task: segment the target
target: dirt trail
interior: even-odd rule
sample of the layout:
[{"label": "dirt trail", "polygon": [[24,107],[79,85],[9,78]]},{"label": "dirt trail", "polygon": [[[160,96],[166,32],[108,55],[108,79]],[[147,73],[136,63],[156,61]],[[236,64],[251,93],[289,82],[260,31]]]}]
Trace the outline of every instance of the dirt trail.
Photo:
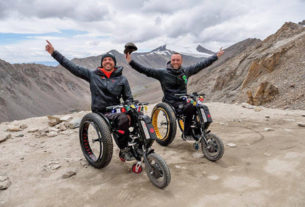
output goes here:
[{"label": "dirt trail", "polygon": [[[73,206],[77,207],[124,206],[175,206],[179,207],[192,206],[234,207],[241,206],[305,206],[305,128],[297,126],[297,122],[305,122],[305,111],[291,111],[261,108],[250,109],[237,105],[217,103],[208,103],[214,122],[210,129],[221,138],[225,145],[225,153],[222,159],[214,164],[203,157],[201,152],[193,150],[192,143],[182,141],[179,132],[174,141],[169,147],[162,147],[155,143],[154,148],[166,161],[170,168],[173,182],[164,190],[157,189],[150,183],[145,173],[138,175],[131,173],[131,163],[122,163],[118,158],[118,150],[115,146],[113,158],[109,166],[99,170],[87,165],[79,146],[78,135],[78,129],[69,131],[71,135],[59,135],[55,137],[43,137],[37,138],[27,131],[12,133],[12,138],[0,143],[0,176],[8,176],[12,183],[7,190],[0,190],[0,207],[27,206],[35,207],[48,206]],[[47,127],[47,117],[42,117],[13,122],[17,124],[23,123],[40,128]],[[61,178],[63,174],[69,170],[76,171],[76,175],[66,179]],[[7,128],[9,123],[0,123],[0,130],[2,135]],[[73,114],[74,117],[82,117],[85,112]],[[236,144],[232,148],[227,144]],[[16,136],[24,133],[24,137]]]}]

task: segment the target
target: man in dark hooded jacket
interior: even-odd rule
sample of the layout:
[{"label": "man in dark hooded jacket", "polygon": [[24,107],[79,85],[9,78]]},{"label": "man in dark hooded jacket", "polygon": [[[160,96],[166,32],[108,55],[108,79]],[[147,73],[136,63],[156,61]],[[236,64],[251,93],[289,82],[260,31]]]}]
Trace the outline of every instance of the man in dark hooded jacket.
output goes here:
[{"label": "man in dark hooded jacket", "polygon": [[120,157],[128,160],[132,159],[129,151],[128,144],[128,139],[129,117],[124,113],[120,113],[112,114],[106,113],[106,107],[120,104],[120,98],[122,97],[124,101],[129,102],[133,101],[133,99],[128,81],[122,74],[123,67],[116,67],[116,58],[112,54],[108,53],[104,54],[101,59],[101,67],[99,67],[95,70],[91,70],[77,65],[70,61],[58,52],[54,48],[51,43],[47,40],[46,51],[51,54],[54,59],[58,61],[61,65],[72,73],[76,76],[85,80],[90,83],[91,99],[91,108],[92,112],[99,113],[103,113],[109,120],[113,121],[118,129],[124,131],[115,141],[120,149]]},{"label": "man in dark hooded jacket", "polygon": [[185,103],[180,100],[175,94],[187,94],[187,81],[189,77],[197,73],[203,69],[207,67],[217,60],[224,52],[221,48],[218,53],[198,63],[187,67],[182,67],[182,55],[178,53],[171,54],[171,61],[169,61],[165,69],[156,69],[145,67],[142,65],[131,59],[131,56],[128,52],[126,55],[126,59],[130,66],[137,71],[155,79],[159,80],[161,84],[162,90],[164,94],[162,101],[167,103],[173,106],[175,110],[185,115],[186,117],[184,125],[184,131],[183,138],[188,140],[191,133],[191,123],[192,117],[195,113],[195,107],[190,103]]}]

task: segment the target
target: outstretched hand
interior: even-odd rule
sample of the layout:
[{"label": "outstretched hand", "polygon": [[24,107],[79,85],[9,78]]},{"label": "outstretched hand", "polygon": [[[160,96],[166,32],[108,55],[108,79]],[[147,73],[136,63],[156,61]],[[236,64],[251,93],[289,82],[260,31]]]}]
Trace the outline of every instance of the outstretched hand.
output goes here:
[{"label": "outstretched hand", "polygon": [[127,62],[130,63],[131,61],[131,54],[130,53],[126,53],[125,56]]},{"label": "outstretched hand", "polygon": [[217,53],[217,57],[219,58],[220,57],[224,54],[224,51],[221,47],[220,49]]},{"label": "outstretched hand", "polygon": [[54,48],[51,43],[47,40],[46,39],[47,45],[46,44],[45,49],[48,53],[52,55],[54,51]]}]

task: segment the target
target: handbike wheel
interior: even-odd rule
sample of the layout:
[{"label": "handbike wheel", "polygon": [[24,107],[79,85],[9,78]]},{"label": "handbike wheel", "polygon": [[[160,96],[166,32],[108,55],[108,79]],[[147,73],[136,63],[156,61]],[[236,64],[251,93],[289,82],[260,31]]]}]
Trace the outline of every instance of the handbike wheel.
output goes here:
[{"label": "handbike wheel", "polygon": [[224,147],[223,143],[220,138],[215,135],[211,133],[210,133],[206,135],[207,145],[202,138],[201,143],[201,148],[204,155],[208,160],[212,161],[216,161],[222,158],[222,157],[224,153]]},{"label": "handbike wheel", "polygon": [[174,139],[176,135],[177,126],[176,125],[176,119],[175,114],[173,110],[168,104],[164,103],[158,103],[154,108],[151,115],[152,119],[152,123],[156,133],[157,137],[156,141],[161,145],[164,146],[168,146]]},{"label": "handbike wheel", "polygon": [[151,182],[157,187],[162,189],[169,185],[169,184],[171,180],[171,176],[170,171],[167,165],[163,159],[158,155],[154,153],[150,153],[147,158],[150,166],[151,166],[151,171],[150,168],[146,166],[146,168],[145,166],[146,172]]},{"label": "handbike wheel", "polygon": [[109,128],[107,124],[103,118],[97,114],[93,113],[88,113],[90,114],[85,115],[82,120],[80,126],[79,135],[81,148],[84,155],[89,164],[96,168],[102,168],[107,166],[110,162],[112,157],[113,151],[113,144],[111,134]]}]

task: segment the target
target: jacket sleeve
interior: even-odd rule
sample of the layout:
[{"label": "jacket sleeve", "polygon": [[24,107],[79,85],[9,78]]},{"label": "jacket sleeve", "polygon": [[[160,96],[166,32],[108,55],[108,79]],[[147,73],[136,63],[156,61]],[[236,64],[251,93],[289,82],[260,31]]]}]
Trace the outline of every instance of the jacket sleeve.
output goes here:
[{"label": "jacket sleeve", "polygon": [[139,72],[144,74],[149,77],[155,78],[156,79],[160,79],[161,74],[159,69],[148,68],[143,66],[135,61],[133,60],[129,63],[132,68]]},{"label": "jacket sleeve", "polygon": [[187,67],[184,68],[184,70],[186,74],[188,77],[197,73],[203,69],[209,66],[218,59],[217,55],[216,54],[194,65]]},{"label": "jacket sleeve", "polygon": [[124,79],[124,87],[122,96],[124,101],[127,102],[132,102],[133,100],[133,98],[130,87],[128,80],[125,78]]},{"label": "jacket sleeve", "polygon": [[76,76],[81,78],[89,82],[90,82],[90,70],[89,70],[86,68],[79,66],[75,64],[71,61],[66,58],[60,53],[58,51],[54,51],[52,54],[52,57],[57,61],[65,68],[70,71],[70,72]]}]

